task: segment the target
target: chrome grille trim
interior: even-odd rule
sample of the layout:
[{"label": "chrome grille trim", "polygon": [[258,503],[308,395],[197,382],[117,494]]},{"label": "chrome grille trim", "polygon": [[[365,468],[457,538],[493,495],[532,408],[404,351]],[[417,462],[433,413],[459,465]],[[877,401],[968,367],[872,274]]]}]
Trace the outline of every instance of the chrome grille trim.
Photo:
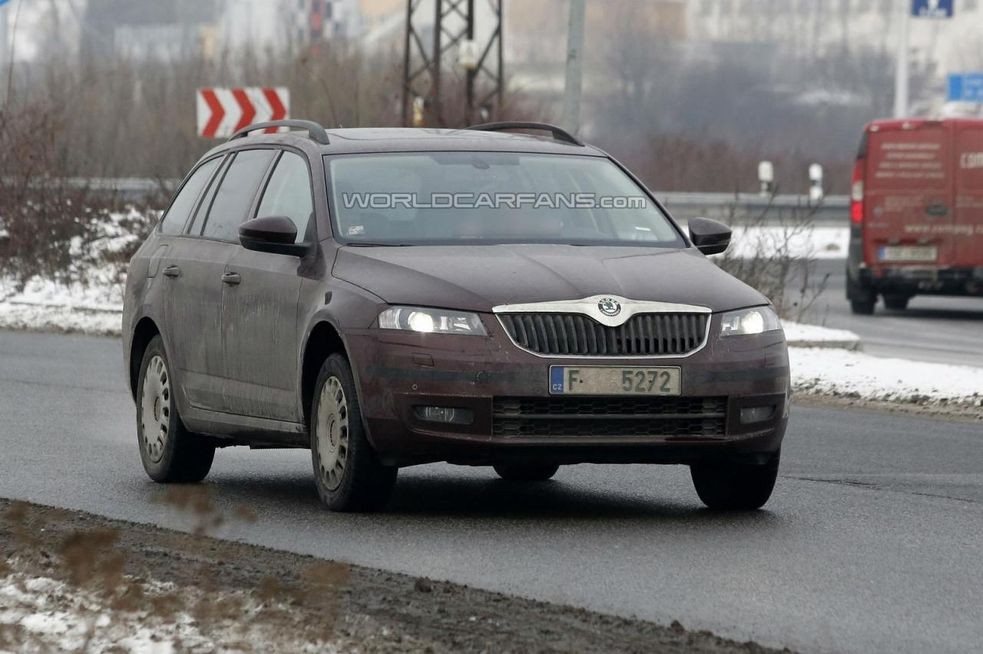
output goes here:
[{"label": "chrome grille trim", "polygon": [[[639,301],[612,295],[596,295],[577,300],[501,305],[493,307],[492,311],[496,314],[529,313],[552,313],[556,314],[571,313],[581,314],[589,316],[602,325],[609,327],[619,327],[637,314],[649,313],[654,314],[674,313],[711,314],[712,309],[702,306],[654,301]],[[604,299],[616,299],[621,305],[621,312],[615,316],[609,316],[602,313],[597,304]]]},{"label": "chrome grille trim", "polygon": [[[646,360],[686,358],[702,350],[708,341],[713,316],[702,313],[648,313],[638,314],[618,327],[608,327],[583,314],[517,313],[502,313],[497,316],[505,333],[516,347],[541,358],[560,359],[642,359]],[[704,323],[700,329],[699,321]]]}]

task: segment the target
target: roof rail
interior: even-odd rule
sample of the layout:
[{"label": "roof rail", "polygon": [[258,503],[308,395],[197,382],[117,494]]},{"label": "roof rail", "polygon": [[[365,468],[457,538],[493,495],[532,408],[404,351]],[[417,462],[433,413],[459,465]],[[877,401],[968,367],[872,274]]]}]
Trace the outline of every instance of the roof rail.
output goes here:
[{"label": "roof rail", "polygon": [[474,125],[465,128],[469,130],[490,131],[503,131],[521,129],[536,130],[547,131],[551,133],[554,139],[572,144],[572,145],[583,146],[582,142],[565,130],[557,126],[546,123],[532,122],[504,121]]},{"label": "roof rail", "polygon": [[309,133],[309,137],[316,142],[323,145],[329,144],[329,139],[326,130],[317,122],[306,120],[294,120],[279,120],[252,124],[236,132],[230,137],[229,141],[246,136],[251,132],[263,129],[285,127],[305,130]]}]

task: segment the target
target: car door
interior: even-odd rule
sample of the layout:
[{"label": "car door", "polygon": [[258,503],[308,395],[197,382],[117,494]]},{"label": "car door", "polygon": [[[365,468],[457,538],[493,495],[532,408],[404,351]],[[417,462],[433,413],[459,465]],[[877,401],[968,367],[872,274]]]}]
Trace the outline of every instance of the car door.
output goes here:
[{"label": "car door", "polygon": [[215,332],[221,322],[221,284],[211,283],[209,268],[226,255],[216,243],[206,242],[188,234],[188,224],[194,221],[196,216],[207,211],[208,201],[224,170],[223,157],[216,157],[200,165],[184,185],[162,220],[160,233],[169,236],[166,249],[155,263],[162,288],[163,308],[163,329],[165,344],[182,393],[181,402],[186,406],[190,403],[203,406],[202,394],[204,380],[218,362],[201,335]]},{"label": "car door", "polygon": [[[226,287],[224,295],[224,316],[227,337],[225,355],[229,365],[229,399],[236,414],[299,423],[298,406],[298,302],[302,279],[300,274],[302,260],[295,256],[254,251],[239,247],[230,262],[227,273],[233,280]],[[283,151],[266,183],[255,213],[255,217],[284,216],[294,221],[298,231],[297,242],[314,241],[312,183],[307,158],[293,151]]]},{"label": "car door", "polygon": [[223,323],[223,293],[225,286],[223,279],[229,262],[238,248],[237,239],[238,226],[249,213],[259,184],[266,174],[276,152],[268,150],[244,150],[230,155],[226,164],[203,198],[188,228],[188,233],[181,248],[181,256],[173,262],[182,292],[174,296],[169,304],[168,320],[177,335],[176,349],[181,389],[188,404],[197,409],[228,412],[227,385],[228,363],[225,356],[226,327]]}]

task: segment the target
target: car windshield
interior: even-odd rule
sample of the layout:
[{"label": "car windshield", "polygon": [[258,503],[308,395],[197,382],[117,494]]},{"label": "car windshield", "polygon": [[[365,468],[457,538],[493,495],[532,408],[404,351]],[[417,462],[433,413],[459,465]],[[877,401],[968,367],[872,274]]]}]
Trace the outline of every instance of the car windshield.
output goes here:
[{"label": "car windshield", "polygon": [[637,245],[681,247],[685,244],[665,215],[627,174],[605,157],[494,152],[416,152],[412,153],[326,156],[335,233],[343,243],[373,245],[540,243],[591,245]]}]

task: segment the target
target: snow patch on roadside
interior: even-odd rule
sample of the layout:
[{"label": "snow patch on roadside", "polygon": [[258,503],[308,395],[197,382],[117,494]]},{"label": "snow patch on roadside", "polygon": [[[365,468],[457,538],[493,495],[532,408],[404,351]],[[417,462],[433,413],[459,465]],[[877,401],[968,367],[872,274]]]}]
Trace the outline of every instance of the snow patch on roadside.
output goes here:
[{"label": "snow patch on roadside", "polygon": [[[303,641],[259,619],[263,605],[250,596],[239,593],[211,593],[207,600],[200,591],[183,591],[180,597],[188,604],[201,601],[220,603],[234,597],[242,604],[242,614],[235,619],[200,620],[183,611],[174,614],[160,615],[143,610],[119,609],[112,600],[97,593],[44,577],[35,577],[22,573],[12,573],[0,579],[0,651],[63,651],[157,653],[184,651],[211,651],[234,652],[257,651],[334,652],[339,650],[333,643]],[[175,592],[169,584],[149,582],[138,585],[145,597],[159,597]]]},{"label": "snow patch on roadside", "polygon": [[954,403],[983,407],[983,369],[970,367],[921,362],[892,358],[880,358],[849,350],[790,347],[789,354],[793,389],[797,392],[819,394],[850,398],[931,405]]},{"label": "snow patch on roadside", "polygon": [[799,231],[785,227],[764,225],[746,227],[734,226],[729,254],[738,258],[751,258],[763,252],[775,252],[787,249],[789,257],[797,259],[811,258],[818,259],[846,259],[849,242],[849,227],[829,226],[817,226]]},{"label": "snow patch on roadside", "polygon": [[782,320],[782,325],[789,347],[838,348],[852,350],[861,350],[861,339],[857,334],[851,331]]}]

